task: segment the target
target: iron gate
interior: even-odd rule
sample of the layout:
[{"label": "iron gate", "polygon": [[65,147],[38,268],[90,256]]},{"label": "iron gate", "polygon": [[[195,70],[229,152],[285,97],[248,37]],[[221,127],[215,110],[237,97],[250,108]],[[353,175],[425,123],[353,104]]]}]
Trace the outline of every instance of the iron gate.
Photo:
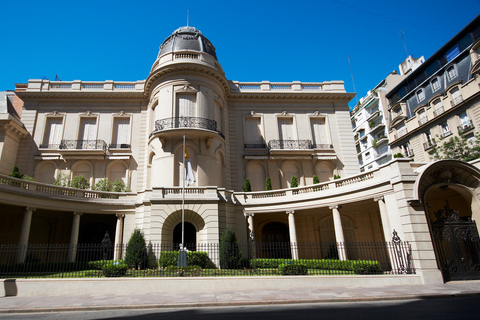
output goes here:
[{"label": "iron gate", "polygon": [[480,240],[475,221],[472,221],[470,217],[464,218],[460,217],[458,211],[445,207],[445,209],[441,209],[434,213],[436,217],[436,221],[431,223],[436,256],[443,275],[444,281],[480,279]]}]

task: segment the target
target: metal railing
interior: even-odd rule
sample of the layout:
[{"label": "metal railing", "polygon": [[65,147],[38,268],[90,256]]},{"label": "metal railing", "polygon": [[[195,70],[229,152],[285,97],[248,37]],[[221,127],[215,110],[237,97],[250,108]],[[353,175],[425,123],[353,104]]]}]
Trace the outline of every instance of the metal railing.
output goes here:
[{"label": "metal railing", "polygon": [[105,153],[107,150],[107,145],[105,141],[103,140],[62,140],[59,149],[68,150],[103,150]]},{"label": "metal railing", "polygon": [[173,118],[168,118],[157,120],[155,122],[155,128],[153,133],[152,131],[151,136],[156,132],[169,129],[188,128],[196,128],[209,130],[214,131],[220,134],[220,136],[224,137],[222,133],[217,130],[217,121],[205,118],[195,117],[171,117]]},{"label": "metal railing", "polygon": [[[412,259],[410,243],[392,240],[392,242],[363,242],[277,243],[202,243],[186,245],[187,251],[187,267],[177,268],[179,244],[152,244],[136,247],[95,244],[82,244],[74,245],[64,244],[0,245],[0,278],[30,278],[35,277],[50,278],[104,277],[109,276],[120,276],[142,277],[209,276],[233,276],[282,275],[286,266],[293,264],[305,265],[305,273],[311,275],[400,274],[415,274],[415,269]],[[344,256],[348,260],[338,260]]]},{"label": "metal railing", "polygon": [[109,149],[130,149],[131,147],[131,145],[129,144],[109,144]]},{"label": "metal railing", "polygon": [[268,144],[268,148],[271,149],[291,150],[312,149],[332,149],[334,148],[332,144],[316,144],[309,140],[270,140]]},{"label": "metal railing", "polygon": [[457,129],[459,134],[464,134],[464,133],[473,129],[474,129],[474,127],[473,123],[469,120],[467,120],[466,122],[457,127]]}]

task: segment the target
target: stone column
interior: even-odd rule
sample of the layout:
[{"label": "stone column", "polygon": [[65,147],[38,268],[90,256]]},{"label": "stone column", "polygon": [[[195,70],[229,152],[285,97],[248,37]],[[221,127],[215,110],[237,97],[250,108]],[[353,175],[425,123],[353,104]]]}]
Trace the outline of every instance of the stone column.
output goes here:
[{"label": "stone column", "polygon": [[31,227],[31,223],[33,212],[34,211],[36,211],[36,208],[28,207],[26,207],[24,214],[21,233],[20,235],[19,246],[19,251],[17,257],[17,263],[24,263],[25,261],[26,256],[29,237]]},{"label": "stone column", "polygon": [[342,223],[340,213],[338,209],[339,207],[338,205],[334,205],[328,208],[332,210],[333,216],[333,221],[336,240],[337,244],[337,248],[339,257],[339,260],[347,260],[347,256],[345,248],[345,240],[344,236]]},{"label": "stone column", "polygon": [[292,259],[298,259],[298,245],[296,231],[295,220],[294,215],[294,211],[287,211],[286,213],[288,216],[289,234],[290,238],[291,252]]},{"label": "stone column", "polygon": [[114,260],[117,260],[122,259],[123,249],[123,239],[124,219],[125,215],[123,214],[116,214],[117,219],[116,226],[115,238],[114,249]]},{"label": "stone column", "polygon": [[256,239],[254,231],[253,219],[254,213],[244,213],[244,215],[247,219],[248,236],[249,252],[249,257],[255,259],[256,257]]},{"label": "stone column", "polygon": [[74,215],[71,232],[70,243],[68,258],[69,263],[70,262],[75,262],[76,258],[79,230],[80,222],[80,218],[83,213],[78,212],[74,212],[73,215]]},{"label": "stone column", "polygon": [[383,195],[378,197],[375,197],[373,201],[378,202],[380,213],[383,229],[385,241],[390,241],[392,236],[392,230],[390,226],[387,209]]}]

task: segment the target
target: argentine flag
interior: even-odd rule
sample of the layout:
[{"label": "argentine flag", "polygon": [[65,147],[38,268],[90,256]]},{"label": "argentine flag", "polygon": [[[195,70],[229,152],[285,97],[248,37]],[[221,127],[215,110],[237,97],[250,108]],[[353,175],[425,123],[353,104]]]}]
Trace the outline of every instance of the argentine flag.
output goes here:
[{"label": "argentine flag", "polygon": [[185,177],[187,185],[188,186],[192,185],[195,181],[195,179],[192,167],[188,154],[187,148],[185,145]]}]

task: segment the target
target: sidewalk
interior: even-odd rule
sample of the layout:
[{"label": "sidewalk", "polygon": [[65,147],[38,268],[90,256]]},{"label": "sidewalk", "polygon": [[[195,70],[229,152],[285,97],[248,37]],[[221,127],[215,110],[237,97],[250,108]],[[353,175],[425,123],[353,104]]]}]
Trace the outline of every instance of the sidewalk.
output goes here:
[{"label": "sidewalk", "polygon": [[148,293],[131,295],[123,294],[109,294],[57,296],[21,297],[6,297],[0,298],[0,313],[38,312],[45,311],[71,311],[121,309],[162,308],[228,306],[274,304],[308,303],[321,302],[355,302],[380,300],[421,299],[457,296],[480,295],[480,281],[465,281],[434,285],[406,285],[382,287],[352,287],[348,288],[342,287],[312,288],[304,289],[300,288],[273,290],[251,290],[229,291],[227,287],[223,290],[215,290],[209,293],[203,292],[161,293]]}]

